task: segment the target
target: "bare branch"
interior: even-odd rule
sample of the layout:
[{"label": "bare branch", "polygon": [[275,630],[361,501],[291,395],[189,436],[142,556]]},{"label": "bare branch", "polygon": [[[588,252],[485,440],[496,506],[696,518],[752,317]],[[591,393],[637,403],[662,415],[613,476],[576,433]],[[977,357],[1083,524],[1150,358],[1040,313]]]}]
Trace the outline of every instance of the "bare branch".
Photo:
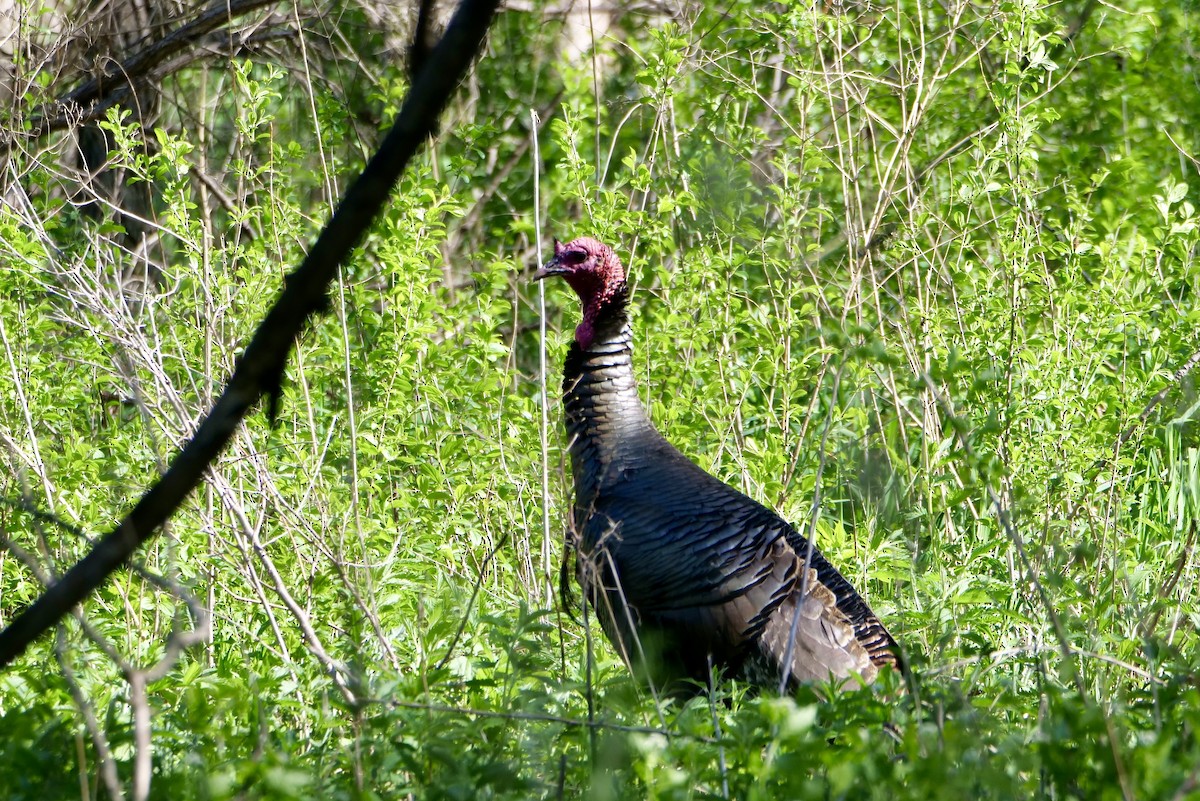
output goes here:
[{"label": "bare branch", "polygon": [[[21,134],[26,137],[37,137],[56,130],[60,130],[82,119],[94,118],[125,96],[137,79],[144,77],[157,65],[187,48],[220,25],[268,4],[274,0],[231,0],[212,7],[201,15],[123,61],[108,68],[102,75],[95,77],[53,103],[31,118],[28,129]],[[12,136],[0,144],[0,151],[5,150],[13,144]]]}]

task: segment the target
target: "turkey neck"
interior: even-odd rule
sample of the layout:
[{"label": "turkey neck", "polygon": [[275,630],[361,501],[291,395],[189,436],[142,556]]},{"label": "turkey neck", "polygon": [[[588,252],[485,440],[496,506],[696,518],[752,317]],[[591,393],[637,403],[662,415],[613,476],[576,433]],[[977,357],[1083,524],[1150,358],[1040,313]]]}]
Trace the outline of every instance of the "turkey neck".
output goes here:
[{"label": "turkey neck", "polygon": [[600,487],[620,477],[622,468],[633,466],[644,452],[647,436],[658,438],[640,402],[632,366],[632,334],[628,311],[628,289],[622,285],[600,309],[592,322],[593,336],[587,350],[574,341],[566,361],[563,384],[566,425],[578,499],[586,503]]}]

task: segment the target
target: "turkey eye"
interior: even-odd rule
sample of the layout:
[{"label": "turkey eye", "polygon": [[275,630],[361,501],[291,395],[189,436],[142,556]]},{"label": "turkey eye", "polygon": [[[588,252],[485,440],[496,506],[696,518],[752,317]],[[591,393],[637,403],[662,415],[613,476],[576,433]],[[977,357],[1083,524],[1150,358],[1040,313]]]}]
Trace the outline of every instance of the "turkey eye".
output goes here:
[{"label": "turkey eye", "polygon": [[584,251],[576,250],[572,250],[562,254],[561,261],[570,265],[577,265],[582,263],[586,258],[586,254]]}]

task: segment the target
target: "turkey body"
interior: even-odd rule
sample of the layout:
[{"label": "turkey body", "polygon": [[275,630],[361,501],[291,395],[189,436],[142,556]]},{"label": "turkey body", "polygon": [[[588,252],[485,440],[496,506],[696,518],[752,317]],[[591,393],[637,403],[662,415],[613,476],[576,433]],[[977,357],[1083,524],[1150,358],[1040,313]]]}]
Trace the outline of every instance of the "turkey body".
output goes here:
[{"label": "turkey body", "polygon": [[577,553],[577,577],[610,640],[635,672],[656,686],[677,687],[680,678],[706,683],[713,665],[763,685],[858,678],[873,682],[880,666],[897,664],[899,650],[889,633],[846,579],[790,525],[772,511],[705,472],[658,433],[641,406],[633,373],[627,287],[621,278],[597,307],[588,308],[566,362],[563,391],[575,493],[573,516]]}]

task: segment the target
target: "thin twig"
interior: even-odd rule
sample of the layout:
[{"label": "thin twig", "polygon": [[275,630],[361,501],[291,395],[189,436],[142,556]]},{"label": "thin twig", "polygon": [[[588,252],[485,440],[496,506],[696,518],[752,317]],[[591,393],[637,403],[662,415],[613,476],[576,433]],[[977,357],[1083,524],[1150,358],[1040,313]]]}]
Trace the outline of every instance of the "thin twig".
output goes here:
[{"label": "thin twig", "polygon": [[841,378],[845,366],[844,362],[839,365],[834,375],[831,399],[819,446],[818,459],[814,490],[813,507],[810,515],[804,559],[797,595],[797,600],[783,657],[780,663],[780,677],[778,685],[778,694],[784,695],[792,675],[792,661],[799,622],[803,615],[801,609],[809,591],[810,573],[815,552],[816,526],[821,511],[821,496],[822,476],[826,461],[826,448],[833,421],[833,413],[836,407]]},{"label": "thin twig", "polygon": [[[541,468],[542,520],[543,536],[542,551],[543,571],[546,581],[546,604],[551,603],[553,592],[550,561],[550,518],[548,432],[549,428],[548,409],[548,367],[546,341],[546,319],[545,282],[538,280],[539,360],[539,397],[540,403],[539,436]],[[535,247],[539,266],[543,260],[541,245],[543,240],[541,217],[540,183],[541,179],[539,134],[543,124],[542,119],[536,110],[530,108],[531,128],[530,141],[533,151]]]},{"label": "thin twig", "polygon": [[465,629],[479,592],[484,581],[487,568],[496,555],[507,543],[509,539],[509,532],[505,531],[480,564],[479,573],[473,587],[472,593],[454,634],[444,656],[437,664],[435,670],[441,670],[448,663]]}]

